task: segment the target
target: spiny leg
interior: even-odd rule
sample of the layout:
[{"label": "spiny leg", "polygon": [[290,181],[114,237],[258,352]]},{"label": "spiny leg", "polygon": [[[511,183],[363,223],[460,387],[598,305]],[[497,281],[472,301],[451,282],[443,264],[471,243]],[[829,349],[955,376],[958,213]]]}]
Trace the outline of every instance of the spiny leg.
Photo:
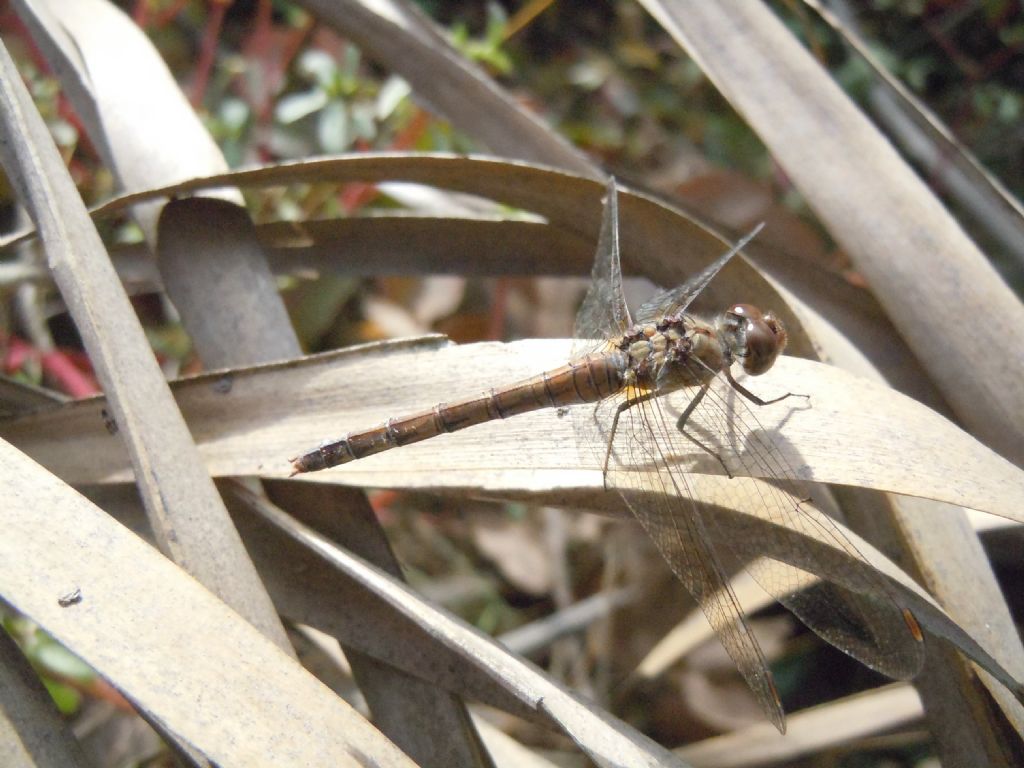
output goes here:
[{"label": "spiny leg", "polygon": [[721,456],[721,455],[692,435],[685,429],[686,423],[689,417],[706,394],[712,382],[709,380],[701,385],[698,392],[692,399],[677,421],[677,428],[683,436],[716,459],[721,465],[730,480],[734,477]]},{"label": "spiny leg", "polygon": [[603,466],[603,489],[607,492],[607,476],[614,439],[616,433],[619,420],[622,413],[632,407],[654,399],[658,395],[653,391],[650,391],[638,397],[632,398],[627,395],[627,399],[618,405],[613,419],[608,439],[606,453]]},{"label": "spiny leg", "polygon": [[754,394],[738,382],[734,378],[729,367],[725,367],[724,370],[725,375],[731,387],[751,402],[759,406],[764,406],[776,403],[791,397],[801,397],[809,400],[810,396],[805,394],[787,393],[779,397],[769,400],[765,400]]}]

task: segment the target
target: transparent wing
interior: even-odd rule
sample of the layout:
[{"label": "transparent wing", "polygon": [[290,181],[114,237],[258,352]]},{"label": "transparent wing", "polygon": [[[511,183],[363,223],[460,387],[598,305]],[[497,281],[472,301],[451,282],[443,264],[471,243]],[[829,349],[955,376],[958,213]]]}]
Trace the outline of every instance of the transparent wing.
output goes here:
[{"label": "transparent wing", "polygon": [[575,341],[572,352],[573,360],[605,347],[605,340],[619,338],[631,324],[630,315],[623,297],[618,222],[617,189],[613,177],[607,184],[601,230],[592,275],[591,283],[577,316],[574,331]]},{"label": "transparent wing", "polygon": [[682,313],[704,289],[724,266],[748,244],[760,231],[764,225],[762,221],[732,248],[699,273],[680,286],[658,293],[640,307],[637,313],[636,321],[641,324],[664,316]]},{"label": "transparent wing", "polygon": [[[659,433],[667,428],[665,421],[657,417],[656,401],[630,407],[620,417],[613,446],[616,455],[611,458],[608,480],[619,492],[672,570],[699,605],[768,717],[780,731],[784,730],[784,715],[779,697],[762,652],[744,617],[737,599],[729,584],[729,576],[712,547],[705,520],[694,501],[685,473],[673,471],[661,448],[668,436]],[[603,462],[610,435],[610,425],[621,402],[642,397],[643,392],[628,387],[624,394],[602,401],[596,409],[582,408],[575,417],[578,442]]]},{"label": "transparent wing", "polygon": [[[619,492],[682,583],[696,599],[770,719],[780,725],[781,708],[761,651],[742,615],[722,565],[721,554],[727,553],[743,563],[756,581],[825,640],[869,666],[892,677],[907,678],[918,672],[924,655],[921,644],[914,639],[886,581],[871,568],[835,522],[809,505],[800,485],[780,479],[791,475],[785,459],[742,398],[722,395],[729,385],[717,379],[687,420],[686,431],[702,448],[681,434],[676,421],[697,389],[645,400],[637,390],[601,402],[596,409],[582,409],[575,415],[577,438],[583,448],[604,463],[615,413],[625,397],[642,400],[621,414],[611,445],[607,482]],[[717,468],[719,456],[736,477],[718,484],[725,494],[714,506],[698,500],[692,466]],[[789,530],[785,536],[765,536],[765,526],[751,527],[748,514]],[[809,573],[841,569],[844,586],[828,582],[814,582]],[[775,478],[770,482],[748,482],[740,476]],[[866,566],[842,569],[850,559]],[[729,514],[729,510],[742,510],[747,515]],[[767,407],[788,407],[784,401]]]},{"label": "transparent wing", "polygon": [[[835,521],[812,506],[805,486],[785,478],[795,475],[770,433],[762,427],[748,402],[718,377],[687,423],[686,431],[720,456],[735,476],[766,477],[767,483],[736,483],[727,507],[755,512],[763,519],[797,534],[780,537],[769,544],[761,531],[754,540],[744,540],[742,530],[728,524],[727,517],[700,510],[712,537],[747,562],[747,568],[756,581],[821,637],[873,669],[895,678],[910,678],[920,670],[924,651],[909,629],[889,583],[871,567]],[[806,572],[820,573],[827,567],[841,572],[845,584],[825,583],[806,589]],[[658,417],[677,425],[661,399],[655,402]],[[682,475],[684,466],[672,461],[672,472]],[[753,552],[769,555],[772,559],[750,560]],[[764,408],[792,408],[785,400]],[[681,444],[678,439],[661,447],[668,451]],[[853,561],[865,567],[844,567],[844,561]],[[702,451],[691,443],[688,451]]]}]

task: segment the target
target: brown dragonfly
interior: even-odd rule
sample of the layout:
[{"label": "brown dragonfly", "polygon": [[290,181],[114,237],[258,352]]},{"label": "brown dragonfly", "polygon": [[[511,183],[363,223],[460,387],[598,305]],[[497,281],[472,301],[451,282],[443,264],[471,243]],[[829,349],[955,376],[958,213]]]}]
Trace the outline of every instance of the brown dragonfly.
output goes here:
[{"label": "brown dragonfly", "polygon": [[[759,227],[683,286],[657,294],[631,318],[622,293],[616,186],[609,182],[592,282],[577,317],[572,360],[562,367],[473,398],[445,404],[331,441],[292,460],[294,474],[321,470],[471,426],[540,409],[571,407],[578,446],[602,463],[606,487],[616,488],[676,575],[700,606],[772,722],[784,731],[784,713],[765,658],[741,610],[719,551],[737,556],[760,585],[830,643],[890,677],[907,678],[917,673],[922,659],[920,632],[911,614],[897,605],[884,579],[866,565],[843,587],[822,581],[807,590],[807,569],[815,557],[812,545],[801,546],[801,534],[830,545],[851,558],[865,562],[855,546],[830,517],[810,508],[807,494],[791,480],[795,475],[745,402],[763,408],[800,395],[788,393],[765,401],[734,378],[733,364],[752,377],[769,371],[786,344],[786,330],[775,314],[737,303],[709,323],[690,315],[686,310],[716,275],[756,234]],[[736,531],[721,524],[721,507],[702,502],[693,491],[693,478],[677,455],[675,436],[683,436],[699,455],[712,460],[735,485],[738,508],[759,507],[763,518],[798,534],[786,539],[784,558],[750,560],[748,547],[738,547]],[[678,416],[669,412],[664,396],[681,390],[690,396]],[[722,390],[740,395],[727,399]]]}]

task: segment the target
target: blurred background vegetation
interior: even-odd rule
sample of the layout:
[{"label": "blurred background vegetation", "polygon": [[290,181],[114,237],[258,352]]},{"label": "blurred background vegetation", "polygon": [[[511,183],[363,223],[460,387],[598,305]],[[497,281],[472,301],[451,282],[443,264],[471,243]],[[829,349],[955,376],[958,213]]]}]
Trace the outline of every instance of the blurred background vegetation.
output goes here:
[{"label": "blurred background vegetation", "polygon": [[[699,69],[637,4],[630,2],[434,2],[419,4],[447,30],[458,47],[567,137],[621,177],[676,197],[710,220],[729,220],[729,208],[786,209],[804,245],[837,270],[849,269],[774,160]],[[373,150],[473,152],[482,148],[418,106],[406,83],[364,59],[359,50],[284,0],[138,0],[119,3],[151,37],[233,166],[301,158],[317,154]],[[931,108],[955,136],[1019,198],[1024,190],[1024,13],[1016,0],[836,2],[827,5],[869,42],[876,57]],[[402,279],[378,279],[369,284],[333,277],[284,285],[303,342],[311,351],[394,334],[403,318],[386,310],[409,304],[420,288]],[[538,325],[535,291],[509,280],[482,280],[468,285],[434,280],[443,297],[421,312],[421,322],[460,341],[568,334],[572,317]],[[113,181],[77,128],[75,115],[9,11],[3,27],[88,203],[100,202],[114,193]],[[258,194],[249,204],[257,220],[333,217],[393,204],[385,193],[366,185],[314,186]],[[773,2],[772,6],[839,82],[870,113],[870,68],[800,1]],[[158,321],[153,330],[155,345],[190,369],[186,340]],[[976,233],[996,263],[1020,291],[1022,272],[983,233]],[[140,238],[127,222],[111,236],[118,242]],[[370,315],[365,312],[367,293],[383,300]],[[932,172],[927,180],[943,196],[942,178]]]},{"label": "blurred background vegetation", "polygon": [[[784,218],[801,247],[856,284],[860,280],[760,142],[701,72],[636,3],[627,0],[492,2],[423,0],[418,4],[445,29],[458,48],[578,146],[623,178],[671,195],[710,220],[735,220],[737,208]],[[285,0],[121,0],[119,4],[150,36],[233,166],[368,150],[475,152],[482,148],[418,105],[405,82],[366,60],[357,48]],[[580,515],[558,524],[545,510],[475,502],[443,503],[434,498],[378,492],[373,499],[413,583],[489,632],[501,633],[602,588],[618,569],[647,568],[655,561],[638,538],[624,544],[617,524]],[[870,44],[872,51],[1016,197],[1024,196],[1024,15],[1020,0],[838,0],[826,4]],[[568,335],[583,283],[565,278],[349,277],[297,275],[281,281],[301,341],[310,352],[433,329],[460,341]],[[73,396],[89,395],[97,387],[68,318],[46,288],[3,285],[2,333],[5,374]],[[11,10],[0,14],[0,28],[88,204],[99,203],[117,192],[54,79]],[[248,207],[257,221],[345,217],[399,204],[389,191],[365,184],[313,185],[252,192]],[[873,683],[874,675],[808,637],[775,661],[787,708],[812,704]],[[778,0],[771,5],[851,96],[871,114],[872,72],[829,26],[798,0]],[[124,704],[56,645],[13,616],[6,623],[40,669],[64,712],[78,712],[84,696]],[[199,365],[171,308],[156,294],[133,297],[168,375],[196,372]],[[592,636],[555,647],[542,662],[575,685],[603,698],[594,679],[616,677],[605,668],[610,639]],[[619,703],[618,709],[666,744],[691,740],[715,729],[684,728],[675,698],[655,689]],[[894,765],[920,764],[928,749],[913,741],[875,749]],[[807,680],[800,658],[832,653],[832,680]],[[977,236],[1019,293],[1024,285],[1020,272],[983,234]],[[128,219],[105,225],[110,242],[137,242],[142,236]],[[565,573],[547,564],[558,547],[569,553]],[[867,765],[860,753],[836,758],[844,765]],[[45,327],[26,321],[26,306],[36,307]],[[941,176],[929,173],[925,179],[945,198]]]}]

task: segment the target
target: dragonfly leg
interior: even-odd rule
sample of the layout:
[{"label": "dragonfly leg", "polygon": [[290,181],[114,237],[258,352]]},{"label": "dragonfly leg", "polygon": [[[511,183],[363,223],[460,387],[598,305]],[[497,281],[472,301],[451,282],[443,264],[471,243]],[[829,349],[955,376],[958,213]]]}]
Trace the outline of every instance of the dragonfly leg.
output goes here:
[{"label": "dragonfly leg", "polygon": [[627,399],[618,405],[614,416],[609,434],[603,468],[602,479],[603,477],[603,489],[607,492],[607,476],[614,439],[621,414],[630,408],[648,401],[657,396],[654,391],[650,391],[640,396]]},{"label": "dragonfly leg", "polygon": [[710,381],[703,384],[688,405],[677,421],[677,428],[683,436],[716,459],[724,470],[730,480],[734,477],[720,454],[715,451],[688,432],[685,428],[687,420],[706,394],[710,386]]},{"label": "dragonfly leg", "polygon": [[810,400],[810,395],[792,393],[788,393],[770,400],[764,400],[751,392],[734,379],[730,367],[724,367],[724,373],[731,387],[747,399],[757,405],[762,406],[770,405],[781,401],[791,397],[801,397]]}]

